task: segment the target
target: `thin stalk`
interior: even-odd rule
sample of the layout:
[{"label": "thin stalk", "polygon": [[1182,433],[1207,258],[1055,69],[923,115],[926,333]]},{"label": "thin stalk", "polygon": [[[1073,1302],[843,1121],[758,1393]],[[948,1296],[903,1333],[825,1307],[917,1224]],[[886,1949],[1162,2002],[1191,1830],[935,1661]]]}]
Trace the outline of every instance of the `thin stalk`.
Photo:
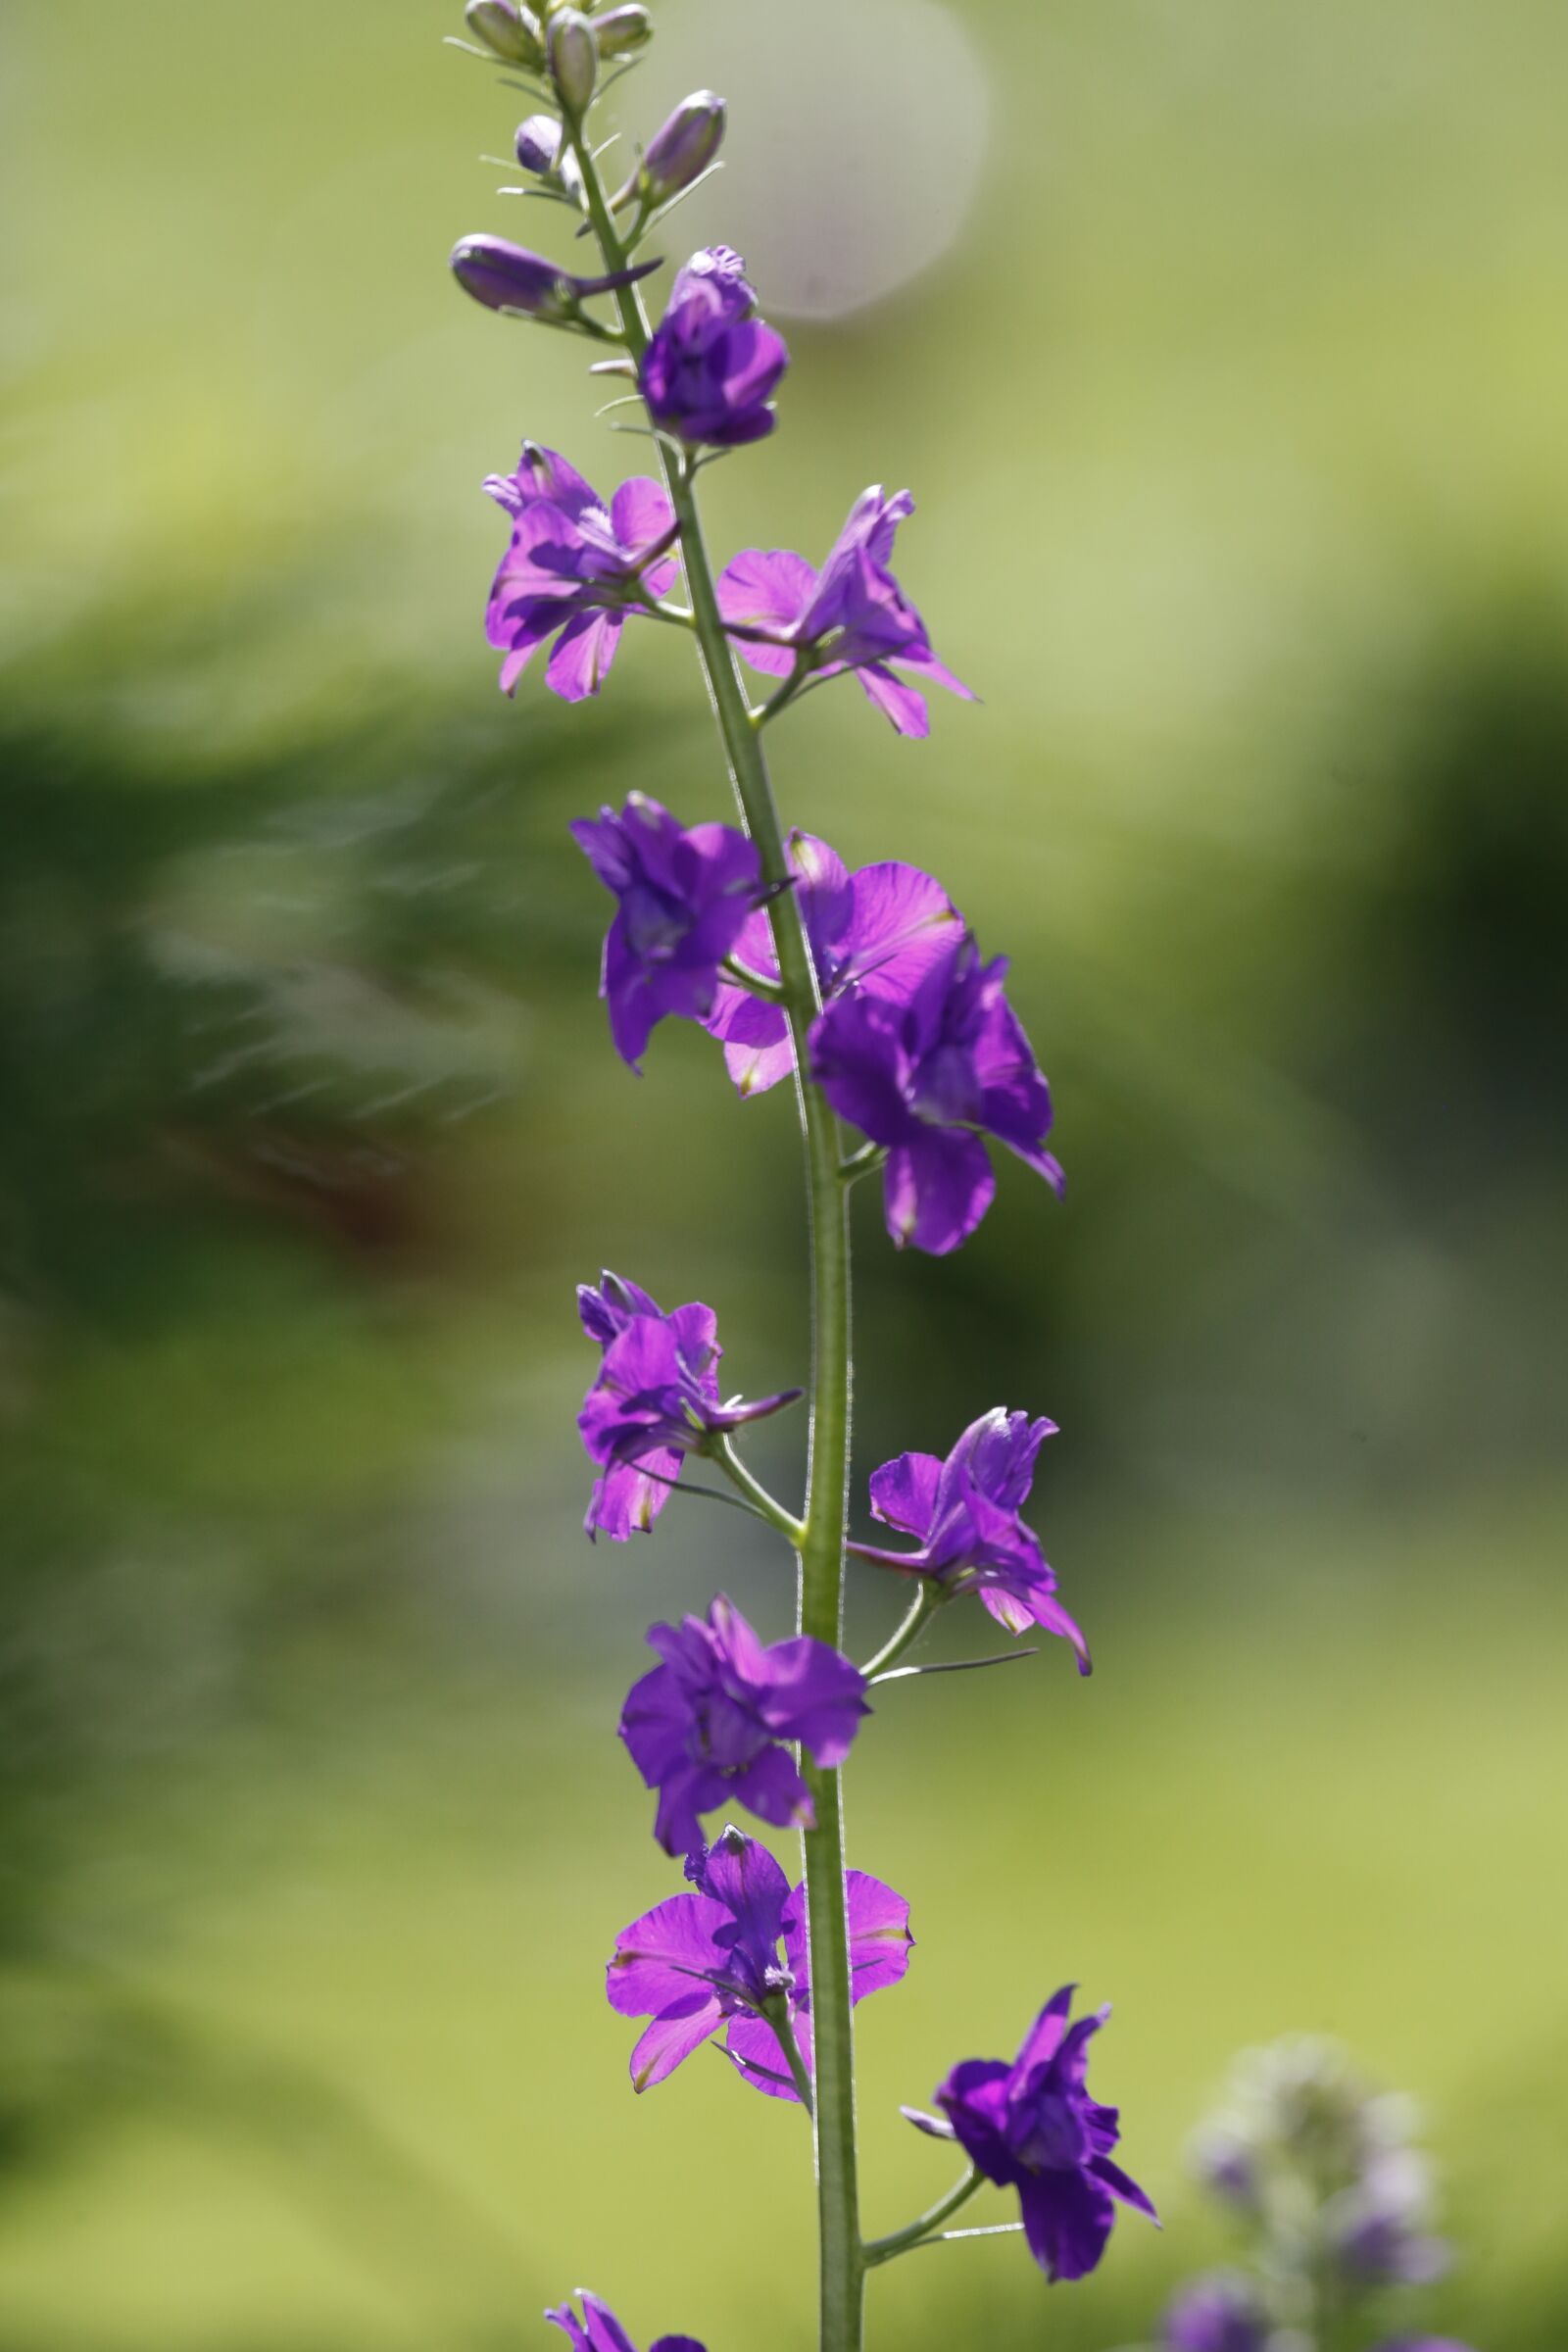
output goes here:
[{"label": "thin stalk", "polygon": [[[812,1348],[808,1493],[800,1553],[798,1626],[808,1636],[841,1647],[850,1416],[850,1268],[848,1202],[840,1179],[838,1123],[824,1096],[808,1079],[808,1034],[820,1005],[815,973],[791,875],[765,760],[721,617],[696,499],[694,461],[656,433],[664,479],[679,527],[682,558],[705,676],[745,827],[759,849],[763,881],[774,888],[768,913],[795,1055],[798,1099],[805,1148],[811,1271]],[[861,2352],[864,2274],[859,2239],[850,1960],[844,1891],[845,1842],[840,1775],[802,1761],[814,1811],[814,1826],[804,1838],[815,2072],[813,2128],[819,2221],[820,2352]],[[609,273],[622,270],[626,258],[580,122],[567,118],[566,128],[582,173],[585,204]],[[650,336],[639,291],[631,284],[614,296],[626,351],[640,363]]]},{"label": "thin stalk", "polygon": [[801,1548],[806,1532],[802,1522],[784,1508],[760,1482],[736,1453],[731,1439],[723,1438],[713,1446],[711,1458],[736,1487],[740,1495],[746,1498],[745,1506],[776,1530],[797,1551]]},{"label": "thin stalk", "polygon": [[914,2248],[933,2234],[984,2185],[984,2177],[973,2166],[946,2196],[915,2221],[900,2230],[866,2244],[862,2250],[866,2267],[875,2267]]},{"label": "thin stalk", "polygon": [[791,2079],[808,2118],[812,2116],[814,2104],[813,2088],[789,2013],[788,1998],[784,1997],[768,2005],[764,2012],[787,2063]]},{"label": "thin stalk", "polygon": [[915,1594],[906,1615],[890,1639],[860,1669],[868,1682],[883,1674],[920,1639],[947,1597],[941,1587],[929,1576],[917,1579]]}]

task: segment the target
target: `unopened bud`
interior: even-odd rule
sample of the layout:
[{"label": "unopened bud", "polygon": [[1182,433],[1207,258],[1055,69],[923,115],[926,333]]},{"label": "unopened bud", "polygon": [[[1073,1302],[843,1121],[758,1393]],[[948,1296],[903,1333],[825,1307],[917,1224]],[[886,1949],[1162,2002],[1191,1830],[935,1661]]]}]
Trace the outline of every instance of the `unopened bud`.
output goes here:
[{"label": "unopened bud", "polygon": [[465,13],[469,30],[500,59],[538,71],[544,64],[544,49],[539,24],[532,13],[513,0],[469,0]]},{"label": "unopened bud", "polygon": [[598,76],[598,46],[590,19],[573,7],[559,10],[550,20],[548,34],[548,55],[551,77],[564,110],[580,120],[591,102]]},{"label": "unopened bud", "polygon": [[563,138],[562,124],[551,116],[539,114],[529,118],[519,125],[515,135],[515,151],[518,162],[524,170],[538,176],[547,177],[555,173],[560,162]]},{"label": "unopened bud", "polygon": [[630,0],[630,4],[614,7],[593,16],[591,20],[602,58],[612,59],[630,55],[646,46],[653,39],[654,24],[648,9]]},{"label": "unopened bud", "polygon": [[690,186],[710,166],[723,138],[726,120],[725,101],[710,91],[698,91],[682,101],[653,137],[639,167],[613,200],[617,207],[638,196],[647,204],[661,204]]},{"label": "unopened bud", "polygon": [[498,312],[519,314],[556,323],[579,320],[580,306],[584,298],[615,291],[662,266],[656,258],[619,271],[596,277],[575,276],[546,258],[498,237],[480,234],[463,238],[450,255],[450,266],[459,282],[473,299]]}]

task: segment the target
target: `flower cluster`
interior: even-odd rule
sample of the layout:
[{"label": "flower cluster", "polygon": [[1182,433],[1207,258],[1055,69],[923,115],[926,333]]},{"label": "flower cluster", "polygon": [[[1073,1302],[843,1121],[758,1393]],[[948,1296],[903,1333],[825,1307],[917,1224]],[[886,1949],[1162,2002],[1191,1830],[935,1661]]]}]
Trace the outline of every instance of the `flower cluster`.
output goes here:
[{"label": "flower cluster", "polygon": [[[651,322],[643,242],[716,161],[728,122],[722,98],[700,89],[679,104],[610,190],[589,117],[654,31],[640,0],[587,14],[568,0],[467,0],[471,45],[540,102],[512,135],[527,197],[563,208],[598,243],[598,269],[582,272],[488,233],[462,239],[450,263],[460,286],[486,309],[587,340],[597,370],[629,387],[611,408],[639,408],[657,466],[602,495],[559,451],[525,439],[515,470],[485,481],[509,527],[484,620],[508,696],[541,648],[545,686],[572,705],[600,694],[632,619],[696,639],[743,821],[687,823],[640,790],[570,826],[612,905],[599,973],[613,1050],[635,1072],[660,1023],[682,1019],[709,1033],[742,1098],[762,1097],[792,1078],[807,1135],[815,1337],[806,1503],[799,1516],[766,1492],[737,1442],[802,1394],[791,1387],[751,1401],[721,1394],[716,1315],[699,1299],[664,1310],[649,1291],[611,1272],[578,1290],[579,1322],[600,1357],[577,1420],[594,1478],[584,1525],[617,1544],[650,1532],[677,1495],[735,1503],[797,1554],[794,1630],[766,1640],[724,1593],[646,1635],[657,1661],[626,1694],[618,1734],[654,1802],[654,1838],[688,1880],[616,1936],[606,1978],[611,2008],[641,2023],[629,2069],[642,2092],[711,2041],[751,2089],[809,2111],[821,2157],[823,2352],[858,2352],[863,2275],[933,2233],[932,2216],[871,2246],[856,2239],[852,2009],[905,1978],[912,1945],[905,1897],[845,1860],[838,1777],[870,1712],[868,1690],[923,1634],[935,1604],[972,1593],[1012,1634],[1036,1626],[1068,1642],[1086,1673],[1089,1652],[1023,1512],[1049,1421],[996,1408],[972,1423],[945,1457],[906,1451],[872,1474],[869,1508],[903,1545],[849,1544],[848,1187],[875,1173],[893,1244],[942,1256],[972,1236],[996,1193],[990,1146],[1000,1143],[1059,1193],[1050,1090],[1005,989],[1006,959],[983,956],[971,926],[935,876],[896,859],[850,868],[823,839],[779,825],[762,748],[764,731],[808,693],[851,676],[903,738],[928,735],[930,687],[973,703],[894,569],[896,534],[914,510],[908,490],[865,489],[819,567],[790,550],[748,548],[710,565],[696,503],[703,468],[774,433],[789,354],[732,248],[713,244],[687,259]],[[1086,2090],[1087,2050],[1106,2012],[1072,2021],[1068,1991],[1048,2002],[1015,2061],[964,2060],[950,2073],[921,2127],[961,2149],[970,2169],[941,2213],[988,2181],[1017,2196],[1028,2248],[1049,2279],[1084,2278],[1102,2260],[1117,2206],[1153,2207],[1113,2159],[1118,2121]],[[848,1554],[914,1583],[913,1608],[865,1668],[840,1646]],[[546,2315],[579,2352],[635,2352],[614,2313],[588,2292]],[[768,1847],[732,1823],[708,1843],[712,1816],[738,1813],[802,1837],[805,1872],[794,1884]],[[663,2336],[652,2352],[703,2352],[690,2336]],[[695,1455],[720,1485],[683,1475]]]},{"label": "flower cluster", "polygon": [[1205,2274],[1183,2286],[1165,2313],[1161,2337],[1162,2352],[1291,2352],[1331,2308],[1341,2328],[1350,2323],[1379,2336],[1373,2352],[1468,2352],[1462,2344],[1422,2334],[1382,2334],[1393,2308],[1445,2274],[1448,2247],[1431,2232],[1433,2186],[1429,2163],[1411,2141],[1416,2120],[1408,2100],[1370,2090],[1340,2045],[1313,2036],[1293,2036],[1237,2060],[1222,2105],[1195,2133],[1191,2159],[1198,2178],[1245,2225],[1252,2239],[1252,2267]]}]

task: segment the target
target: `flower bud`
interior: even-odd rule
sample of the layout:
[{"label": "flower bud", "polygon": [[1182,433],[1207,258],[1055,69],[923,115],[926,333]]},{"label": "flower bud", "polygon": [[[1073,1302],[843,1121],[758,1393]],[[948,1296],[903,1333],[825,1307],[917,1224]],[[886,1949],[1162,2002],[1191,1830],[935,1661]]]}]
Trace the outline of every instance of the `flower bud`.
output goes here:
[{"label": "flower bud", "polygon": [[562,125],[552,116],[539,114],[530,117],[518,126],[515,136],[515,151],[519,166],[536,176],[549,177],[557,172],[561,158],[563,135]]},{"label": "flower bud", "polygon": [[497,312],[521,314],[557,324],[580,320],[580,305],[585,297],[616,291],[662,266],[655,259],[598,277],[575,276],[546,258],[498,237],[480,234],[462,238],[450,257],[450,266],[461,286],[475,300]]},{"label": "flower bud", "polygon": [[573,7],[560,9],[550,20],[548,34],[548,56],[551,77],[564,110],[580,120],[592,100],[598,74],[598,46],[590,19]]},{"label": "flower bud", "polygon": [[530,11],[516,4],[516,0],[469,0],[465,13],[467,25],[476,38],[501,59],[538,71],[544,63],[544,50],[538,23]]},{"label": "flower bud", "polygon": [[691,185],[710,165],[724,136],[726,114],[725,102],[711,91],[700,91],[685,98],[650,141],[640,168],[614,201],[618,204],[636,192],[648,203],[662,203]]},{"label": "flower bud", "polygon": [[629,0],[629,4],[613,7],[591,17],[601,58],[613,59],[632,54],[647,45],[653,39],[654,25],[648,9]]}]

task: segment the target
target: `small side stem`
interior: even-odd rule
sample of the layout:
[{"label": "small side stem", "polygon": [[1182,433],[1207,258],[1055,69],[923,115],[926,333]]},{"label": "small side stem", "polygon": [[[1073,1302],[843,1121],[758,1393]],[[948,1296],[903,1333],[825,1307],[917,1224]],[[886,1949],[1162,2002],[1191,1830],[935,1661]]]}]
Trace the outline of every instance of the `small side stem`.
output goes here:
[{"label": "small side stem", "polygon": [[917,1582],[914,1597],[905,1617],[888,1642],[860,1668],[868,1682],[885,1672],[920,1640],[948,1596],[932,1579],[922,1576]]},{"label": "small side stem", "polygon": [[747,1467],[736,1452],[731,1440],[723,1438],[715,1445],[710,1457],[744,1496],[748,1507],[771,1526],[798,1551],[802,1546],[806,1532],[803,1523],[780,1504]]},{"label": "small side stem", "polygon": [[984,2185],[984,2177],[972,2167],[944,2198],[905,2229],[865,2244],[862,2253],[865,2266],[873,2268],[916,2247],[961,2208]]},{"label": "small side stem", "polygon": [[808,2118],[814,2114],[813,2087],[790,2018],[787,1997],[768,2002],[764,2013],[773,2031],[789,2069],[791,2079]]}]

